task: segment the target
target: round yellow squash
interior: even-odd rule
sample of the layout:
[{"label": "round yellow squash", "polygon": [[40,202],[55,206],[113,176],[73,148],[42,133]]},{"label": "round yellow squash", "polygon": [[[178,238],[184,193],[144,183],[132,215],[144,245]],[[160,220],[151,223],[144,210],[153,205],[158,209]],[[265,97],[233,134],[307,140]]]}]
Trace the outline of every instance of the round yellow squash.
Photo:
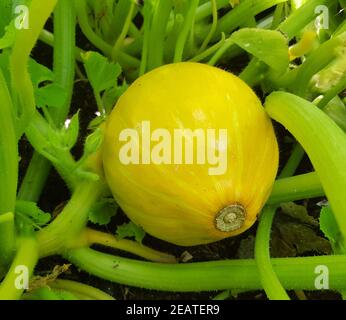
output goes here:
[{"label": "round yellow squash", "polygon": [[278,145],[271,122],[254,92],[241,80],[233,75],[220,69],[202,64],[188,62],[166,65],[154,70],[137,79],[128,89],[119,100],[107,121],[102,153],[105,176],[116,201],[132,221],[142,227],[148,233],[160,239],[179,245],[187,246],[209,243],[239,234],[251,227],[270,194],[276,176],[278,165]]}]

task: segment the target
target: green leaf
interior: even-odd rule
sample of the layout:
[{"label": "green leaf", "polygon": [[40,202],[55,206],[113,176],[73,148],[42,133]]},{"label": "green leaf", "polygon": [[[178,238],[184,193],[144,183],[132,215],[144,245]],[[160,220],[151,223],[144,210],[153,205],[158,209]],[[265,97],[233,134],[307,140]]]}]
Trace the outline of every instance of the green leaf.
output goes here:
[{"label": "green leaf", "polygon": [[279,72],[283,72],[289,67],[289,55],[287,39],[278,31],[268,30],[253,28],[245,28],[233,33],[231,37],[231,40],[244,50],[265,63],[274,70]]},{"label": "green leaf", "polygon": [[90,155],[94,153],[101,147],[103,140],[103,133],[101,129],[99,128],[97,128],[93,133],[88,136],[85,142],[84,147],[84,157],[88,155]]},{"label": "green leaf", "polygon": [[116,214],[118,207],[114,200],[112,199],[102,199],[94,205],[89,214],[89,219],[92,223],[100,225],[106,225],[110,223],[112,217],[116,215]]},{"label": "green leaf", "polygon": [[65,89],[60,86],[56,84],[53,83],[37,89],[35,90],[35,94],[36,102],[39,107],[43,107],[47,106],[52,107],[56,107],[58,108],[64,105],[65,102],[67,97],[67,93]]},{"label": "green leaf", "polygon": [[131,222],[118,226],[116,233],[117,236],[122,239],[125,238],[135,238],[136,241],[140,243],[141,243],[145,235],[145,231],[140,227],[132,222]]},{"label": "green leaf", "polygon": [[83,55],[84,64],[87,75],[91,85],[95,92],[99,93],[107,89],[117,86],[117,78],[121,73],[121,69],[120,65],[108,61],[108,59],[102,55],[96,52],[89,51]]},{"label": "green leaf", "polygon": [[125,82],[120,86],[119,86],[106,90],[102,98],[103,100],[105,109],[107,114],[108,114],[111,112],[117,101],[123,93],[127,90],[128,86],[126,82]]},{"label": "green leaf", "polygon": [[341,247],[340,246],[340,241],[342,237],[340,230],[336,221],[332,210],[330,206],[326,206],[321,209],[320,216],[320,228],[323,233],[328,239],[332,245],[333,251],[336,254],[340,253],[344,253]]},{"label": "green leaf", "polygon": [[43,65],[40,64],[33,59],[29,58],[28,68],[29,72],[34,88],[38,88],[41,83],[45,81],[53,81],[54,75],[54,73],[48,68]]},{"label": "green leaf", "polygon": [[307,210],[305,206],[295,204],[294,202],[287,202],[289,203],[285,203],[281,204],[281,208],[284,214],[285,214],[304,223],[311,225],[315,227],[318,227],[318,223],[313,217],[309,215]]},{"label": "green leaf", "polygon": [[75,145],[78,139],[79,131],[79,110],[70,120],[69,122],[65,122],[65,126],[61,129],[60,135],[61,133],[61,143],[63,147],[69,150]]},{"label": "green leaf", "polygon": [[15,40],[16,30],[14,24],[15,23],[12,23],[5,28],[5,32],[2,38],[0,38],[0,49],[5,49],[10,47],[14,44]]},{"label": "green leaf", "polygon": [[17,200],[16,205],[15,211],[19,216],[21,218],[27,222],[30,222],[34,227],[39,228],[47,224],[51,219],[51,215],[48,213],[46,213],[39,208],[35,202],[25,201],[21,200]]},{"label": "green leaf", "polygon": [[313,253],[324,254],[330,254],[332,249],[329,241],[319,235],[317,230],[305,224],[298,222],[290,217],[285,215],[277,215],[274,222],[271,240],[271,255],[274,257],[288,257],[299,256]]},{"label": "green leaf", "polygon": [[[12,16],[12,0],[3,0],[1,1],[0,2],[0,13],[1,11],[0,18],[0,37],[3,37],[5,33],[6,28],[10,23],[13,17]],[[1,43],[1,38],[0,41]]]},{"label": "green leaf", "polygon": [[333,99],[332,99],[324,109],[324,111],[330,118],[334,120],[343,131],[346,132],[346,108],[342,101],[337,97]]}]

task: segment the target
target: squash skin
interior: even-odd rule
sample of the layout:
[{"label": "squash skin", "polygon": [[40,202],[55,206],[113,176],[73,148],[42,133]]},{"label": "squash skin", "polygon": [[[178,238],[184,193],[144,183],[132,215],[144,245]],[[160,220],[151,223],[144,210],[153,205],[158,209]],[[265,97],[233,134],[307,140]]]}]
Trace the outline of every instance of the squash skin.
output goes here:
[{"label": "squash skin", "polygon": [[[184,62],[162,66],[148,73],[136,80],[121,97],[110,115],[106,125],[102,154],[105,176],[114,197],[123,210],[133,222],[143,227],[146,232],[160,239],[182,246],[189,246],[209,243],[240,234],[252,226],[270,194],[278,170],[278,145],[272,124],[255,93],[241,80],[230,73],[204,64]],[[150,121],[151,129],[165,128],[173,134],[173,130],[178,128],[197,129],[228,129],[227,170],[224,175],[209,175],[210,165],[184,164],[179,165],[169,164],[133,164],[125,165],[120,162],[119,153],[124,143],[119,141],[120,132],[124,129],[133,128],[140,132],[140,124],[144,121]],[[245,222],[239,229],[228,232],[218,230],[215,220],[220,210],[232,204],[242,205],[246,211]]]}]

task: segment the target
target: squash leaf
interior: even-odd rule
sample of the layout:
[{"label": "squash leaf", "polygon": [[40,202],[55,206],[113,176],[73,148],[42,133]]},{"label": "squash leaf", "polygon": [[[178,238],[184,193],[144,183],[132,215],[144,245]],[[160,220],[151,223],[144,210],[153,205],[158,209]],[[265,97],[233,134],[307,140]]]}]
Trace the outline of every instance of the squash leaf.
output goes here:
[{"label": "squash leaf", "polygon": [[295,204],[294,202],[290,202],[286,203],[282,203],[280,207],[284,214],[285,214],[293,218],[298,220],[303,223],[316,227],[318,227],[318,221],[316,221],[313,217],[309,215],[307,210],[305,206]]},{"label": "squash leaf", "polygon": [[105,90],[113,87],[117,85],[117,78],[121,73],[121,69],[120,65],[108,61],[108,59],[102,55],[96,52],[89,51],[83,55],[84,64],[87,75],[91,85],[96,92],[100,93]]},{"label": "squash leaf", "polygon": [[89,214],[89,219],[92,223],[100,225],[106,225],[110,223],[112,217],[116,215],[118,207],[114,200],[112,199],[105,198],[96,203],[91,210]]},{"label": "squash leaf", "polygon": [[136,241],[140,243],[142,243],[142,241],[145,236],[145,231],[140,227],[132,222],[130,222],[122,225],[118,226],[116,233],[116,234],[120,239],[127,238],[135,238]]},{"label": "squash leaf", "polygon": [[27,223],[29,223],[35,227],[35,228],[39,229],[44,226],[51,220],[51,216],[50,214],[43,211],[39,208],[35,202],[25,201],[21,200],[17,200],[15,210],[18,217]]},{"label": "squash leaf", "polygon": [[271,68],[278,72],[282,72],[286,71],[289,65],[288,44],[287,40],[284,35],[277,31],[252,28],[242,28],[242,29],[232,34],[231,40],[241,48],[269,66]]}]

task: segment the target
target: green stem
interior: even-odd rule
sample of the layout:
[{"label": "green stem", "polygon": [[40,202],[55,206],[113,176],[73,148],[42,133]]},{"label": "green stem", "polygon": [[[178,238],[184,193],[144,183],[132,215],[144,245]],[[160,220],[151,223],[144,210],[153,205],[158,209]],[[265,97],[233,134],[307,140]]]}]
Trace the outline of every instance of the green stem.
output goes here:
[{"label": "green stem", "polygon": [[317,106],[321,109],[323,109],[327,106],[329,102],[341,92],[346,89],[346,74],[338,83],[325,93],[325,94],[321,101],[319,102]]},{"label": "green stem", "polygon": [[[237,28],[242,25],[246,24],[250,16],[255,16],[260,13],[280,3],[288,1],[286,0],[263,0],[259,1],[249,0],[244,0],[237,6],[230,11],[219,20],[213,39],[215,41],[219,38],[222,32],[229,34]],[[207,32],[203,33],[206,34]]]},{"label": "green stem", "polygon": [[103,53],[109,57],[111,56],[112,50],[112,46],[110,45],[96,34],[93,30],[89,23],[89,20],[87,8],[87,4],[85,0],[74,0],[74,2],[78,18],[79,25],[81,29],[84,34],[93,45],[100,49]]},{"label": "green stem", "polygon": [[[10,223],[8,212],[13,213],[14,214],[17,188],[18,170],[18,160],[17,137],[14,122],[13,107],[10,95],[1,68],[0,71],[0,101],[1,105],[0,128],[0,179],[1,183],[0,190],[0,218],[2,218],[0,249],[2,257],[0,264],[4,266],[9,264],[13,255],[15,247],[14,228],[14,224]],[[8,215],[6,217],[2,217],[3,213]]]},{"label": "green stem", "polygon": [[293,92],[301,97],[305,97],[312,76],[325,67],[336,57],[337,53],[336,49],[345,45],[346,39],[346,33],[345,33],[333,38],[332,38],[324,43],[309,56],[309,57],[299,68],[296,79],[293,86]]},{"label": "green stem", "polygon": [[[76,19],[73,5],[70,0],[60,0],[58,3],[54,12],[54,57],[53,66],[55,83],[61,86],[66,91],[66,98],[65,103],[59,108],[50,108],[50,114],[56,126],[61,127],[69,112],[74,84],[75,71],[75,27]],[[38,201],[40,195],[47,179],[51,166],[49,161],[35,151],[24,178],[19,193],[19,198],[32,201]]]},{"label": "green stem", "polygon": [[[54,46],[54,35],[48,31],[44,29],[43,29],[40,34],[39,39],[40,40],[46,44],[52,47]],[[75,46],[75,59],[79,62],[83,62],[82,57],[83,54],[85,53],[84,50],[80,49],[79,47]]]},{"label": "green stem", "polygon": [[[196,15],[195,16],[196,22],[198,22],[203,19],[208,17],[208,16],[213,14],[213,4],[210,2],[206,2],[198,7],[196,11]],[[217,9],[219,10],[219,9],[230,6],[230,1],[228,0],[216,0]]]},{"label": "green stem", "polygon": [[[144,288],[164,291],[195,292],[217,290],[225,290],[231,288],[236,288],[248,290],[262,289],[258,270],[254,260],[229,260],[172,265],[138,261],[106,254],[91,249],[83,248],[69,251],[64,256],[79,268],[103,279],[122,284]],[[283,286],[287,289],[300,289],[315,290],[315,268],[319,265],[325,265],[329,270],[330,289],[342,289],[346,287],[346,256],[329,256],[294,258],[277,258],[270,260]]]},{"label": "green stem", "polygon": [[16,255],[12,263],[9,271],[0,286],[0,300],[18,300],[21,296],[25,288],[16,287],[17,282],[21,282],[19,278],[21,275],[25,278],[25,273],[22,268],[19,273],[17,267],[21,266],[27,268],[28,272],[29,272],[28,277],[32,274],[34,268],[38,260],[38,248],[36,239],[31,235],[27,235],[25,236],[21,236],[18,241],[18,247]]},{"label": "green stem", "polygon": [[78,237],[87,223],[90,210],[92,206],[100,196],[104,190],[104,181],[85,181],[76,187],[76,188],[70,200],[63,210],[55,220],[46,227],[40,230],[37,235],[40,246],[40,256],[43,257],[63,252],[69,245],[72,245],[77,236]]},{"label": "green stem", "polygon": [[182,29],[179,34],[175,48],[174,58],[174,62],[181,62],[183,59],[184,50],[187,39],[190,31],[193,26],[194,21],[194,17],[199,1],[200,0],[191,0],[188,7],[187,12],[184,18],[184,21]]},{"label": "green stem", "polygon": [[201,49],[200,47],[199,53],[203,52],[207,47],[212,37],[215,32],[217,26],[218,16],[218,12],[216,0],[211,0],[212,4],[212,15],[213,19],[212,23],[211,28],[207,36],[202,44]]},{"label": "green stem", "polygon": [[269,67],[258,59],[257,58],[253,58],[246,68],[243,70],[239,76],[242,80],[246,82],[250,87],[253,87],[259,84],[264,78],[265,73],[268,71]]},{"label": "green stem", "polygon": [[222,39],[217,43],[211,46],[204,51],[200,53],[194,57],[189,60],[190,61],[194,62],[198,62],[203,60],[210,56],[216,51],[220,49],[223,45],[225,41],[225,36],[223,32],[222,37]]},{"label": "green stem", "polygon": [[166,32],[167,25],[172,7],[172,0],[167,0],[165,1],[158,1],[153,9],[152,18],[152,22],[148,42],[148,55],[147,70],[149,71],[163,64],[164,48]]},{"label": "green stem", "polygon": [[310,23],[314,19],[319,15],[315,13],[316,6],[317,7],[320,5],[324,5],[328,7],[328,8],[334,5],[336,1],[334,0],[308,0],[300,7],[296,10],[282,23],[280,25],[278,29],[282,32],[287,36],[289,40],[293,39],[294,37],[302,31],[303,27]]},{"label": "green stem", "polygon": [[276,180],[271,195],[268,200],[267,204],[279,204],[283,202],[295,201],[304,199],[324,196],[325,194],[318,176],[316,173],[309,173],[307,174],[297,175],[297,176]]},{"label": "green stem", "polygon": [[121,32],[112,49],[112,59],[117,62],[117,58],[124,44],[124,41],[128,33],[131,23],[136,4],[133,0],[130,6],[129,12],[127,13],[125,22],[121,30]]},{"label": "green stem", "polygon": [[305,154],[305,152],[303,148],[302,148],[300,144],[295,144],[294,148],[285,166],[282,170],[280,174],[280,178],[284,178],[289,177],[293,175],[297,169]]},{"label": "green stem", "polygon": [[7,267],[10,263],[12,258],[15,251],[15,231],[14,214],[11,212],[0,215],[0,250],[1,254],[0,265],[0,279],[3,272]]},{"label": "green stem", "polygon": [[56,289],[70,292],[77,296],[78,297],[88,298],[91,300],[114,300],[114,298],[100,290],[95,288],[78,282],[67,280],[62,280],[58,279],[53,282],[49,284],[50,287]]},{"label": "green stem", "polygon": [[52,12],[58,0],[47,0],[43,2],[40,0],[32,0],[29,8],[30,16],[30,28],[18,30],[16,33],[16,39],[12,51],[10,62],[10,68],[12,83],[13,94],[16,98],[15,103],[17,113],[21,120],[17,134],[19,138],[35,112],[36,107],[33,88],[30,76],[28,72],[27,65],[30,54],[46,21]]},{"label": "green stem", "polygon": [[285,290],[282,286],[274,270],[270,260],[270,239],[272,223],[275,215],[276,207],[265,207],[261,215],[256,235],[255,248],[255,259],[260,277],[262,285],[266,293],[268,298],[272,300],[290,300]]},{"label": "green stem", "polygon": [[346,172],[345,168],[346,150],[346,136],[340,127],[322,111],[313,104],[303,99],[291,94],[282,92],[275,92],[268,97],[266,103],[266,110],[271,117],[282,124],[293,134],[303,147],[307,153],[319,177],[330,203],[344,241],[346,238],[346,203],[343,198],[346,193]]}]

